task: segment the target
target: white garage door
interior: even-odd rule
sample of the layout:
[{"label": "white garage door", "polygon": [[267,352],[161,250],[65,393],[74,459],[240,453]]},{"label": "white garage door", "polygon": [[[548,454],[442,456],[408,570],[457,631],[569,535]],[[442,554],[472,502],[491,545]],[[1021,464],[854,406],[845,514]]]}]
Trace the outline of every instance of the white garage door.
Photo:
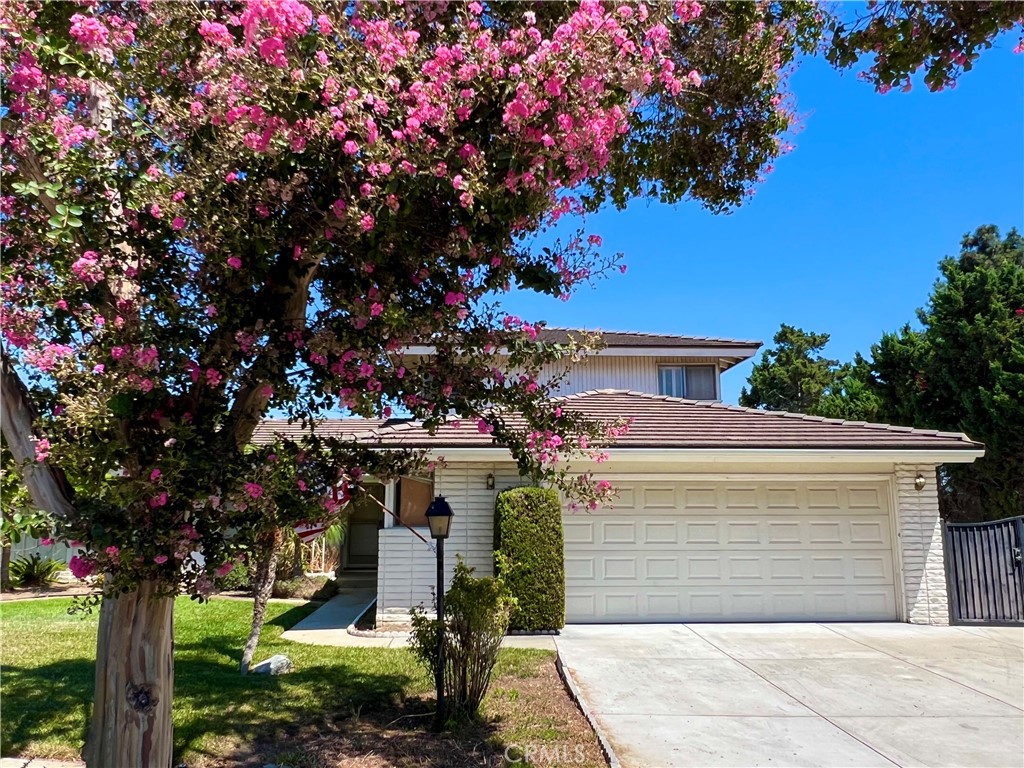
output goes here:
[{"label": "white garage door", "polygon": [[798,482],[774,481],[745,482],[615,482],[621,493],[613,509],[565,514],[566,606],[569,622],[687,621],[894,620],[897,616],[888,491],[885,481]]}]

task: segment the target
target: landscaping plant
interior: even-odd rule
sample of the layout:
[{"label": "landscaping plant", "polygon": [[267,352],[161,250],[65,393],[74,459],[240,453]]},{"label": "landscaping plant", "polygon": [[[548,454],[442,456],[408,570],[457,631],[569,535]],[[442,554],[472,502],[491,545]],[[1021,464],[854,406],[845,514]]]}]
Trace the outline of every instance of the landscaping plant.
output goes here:
[{"label": "landscaping plant", "polygon": [[27,557],[18,559],[10,564],[10,576],[13,584],[23,587],[37,587],[46,586],[55,582],[59,573],[66,568],[64,563],[47,558],[42,558],[37,552]]},{"label": "landscaping plant", "polygon": [[494,547],[498,573],[517,602],[511,618],[511,627],[522,630],[556,630],[564,625],[565,601],[565,579],[562,507],[557,491],[551,488],[523,487],[501,491],[496,500]]},{"label": "landscaping plant", "polygon": [[[473,577],[474,570],[458,557],[451,582],[445,594],[444,634],[445,652],[444,682],[447,719],[458,722],[476,718],[483,699],[487,692],[502,640],[508,630],[510,618],[515,602],[502,578],[493,577]],[[410,648],[436,677],[439,662],[438,651],[439,618],[431,618],[419,609],[413,609]]]}]

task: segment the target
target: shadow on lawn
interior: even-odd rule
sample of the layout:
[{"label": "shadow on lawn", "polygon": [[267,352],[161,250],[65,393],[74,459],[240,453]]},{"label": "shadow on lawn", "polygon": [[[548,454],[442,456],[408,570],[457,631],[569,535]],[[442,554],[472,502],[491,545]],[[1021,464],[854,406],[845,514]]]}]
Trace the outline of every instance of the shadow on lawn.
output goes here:
[{"label": "shadow on lawn", "polygon": [[[390,711],[403,703],[405,690],[414,678],[400,670],[375,672],[362,669],[358,663],[333,663],[304,667],[284,676],[239,675],[238,666],[241,651],[236,637],[207,635],[200,642],[176,646],[175,675],[175,754],[202,754],[217,759],[225,757],[207,750],[211,740],[239,744],[287,740],[321,723],[343,722],[357,715],[384,709]],[[0,754],[21,755],[31,742],[56,741],[71,745],[74,753],[83,744],[92,707],[94,662],[88,659],[74,659],[31,668],[12,663],[2,670],[5,702],[3,735]]]}]

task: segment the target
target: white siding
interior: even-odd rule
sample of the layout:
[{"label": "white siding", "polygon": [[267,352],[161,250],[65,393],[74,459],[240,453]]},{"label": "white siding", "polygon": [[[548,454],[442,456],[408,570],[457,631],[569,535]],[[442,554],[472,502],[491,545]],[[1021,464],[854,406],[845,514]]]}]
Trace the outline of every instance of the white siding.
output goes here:
[{"label": "white siding", "polygon": [[[450,462],[435,471],[435,493],[446,497],[454,513],[450,538],[445,542],[446,577],[450,580],[457,553],[461,554],[478,575],[491,575],[493,565],[493,520],[496,495],[502,490],[524,484],[513,463],[480,463]],[[432,589],[436,580],[436,557],[432,549],[404,527],[384,528],[379,533],[378,594],[378,615],[383,617],[389,612],[404,612],[413,606],[432,607]],[[486,489],[487,474],[495,474],[495,489]],[[418,531],[429,540],[429,530],[423,528]]]},{"label": "white siding", "polygon": [[[655,357],[602,355],[588,358],[576,364],[557,390],[555,394],[563,395],[599,389],[616,389],[658,394],[658,365],[713,365],[720,369],[720,359],[713,357]],[[542,369],[540,380],[549,380],[565,370],[565,364],[549,364]],[[721,386],[715,386],[719,392]]]}]

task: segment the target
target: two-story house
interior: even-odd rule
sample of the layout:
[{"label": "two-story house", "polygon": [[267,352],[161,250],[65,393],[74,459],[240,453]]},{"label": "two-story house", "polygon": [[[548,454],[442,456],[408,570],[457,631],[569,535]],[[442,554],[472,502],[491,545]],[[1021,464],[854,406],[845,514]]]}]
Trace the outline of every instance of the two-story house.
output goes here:
[{"label": "two-story house", "polygon": [[[578,364],[561,387],[562,406],[601,420],[630,419],[630,430],[609,448],[609,459],[599,466],[576,463],[573,468],[611,481],[620,493],[612,505],[593,511],[564,511],[567,622],[894,620],[939,624],[948,623],[942,529],[938,513],[936,468],[943,463],[974,461],[984,448],[963,435],[747,409],[720,403],[720,375],[757,352],[760,342],[687,336],[605,332],[605,348]],[[413,421],[364,421],[345,418],[319,428],[356,436],[384,447],[422,447],[443,461],[429,477],[409,477],[370,489],[401,522],[367,502],[355,506],[343,558],[343,568],[376,570],[378,621],[430,602],[435,562],[431,550],[410,528],[426,533],[424,512],[433,495],[445,495],[456,514],[447,546],[483,574],[492,571],[494,498],[503,489],[524,484],[507,450],[477,430],[446,425],[432,436]],[[265,435],[290,428],[269,420],[259,430]],[[564,338],[568,330],[547,329],[547,340]]]}]

